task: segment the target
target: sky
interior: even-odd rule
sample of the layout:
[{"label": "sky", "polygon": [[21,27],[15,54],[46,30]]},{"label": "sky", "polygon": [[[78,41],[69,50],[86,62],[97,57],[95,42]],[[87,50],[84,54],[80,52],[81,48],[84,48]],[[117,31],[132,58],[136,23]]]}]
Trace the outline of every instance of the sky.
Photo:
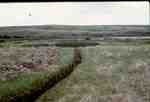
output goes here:
[{"label": "sky", "polygon": [[0,3],[0,26],[14,26],[35,25],[46,25],[54,24],[67,25],[148,25],[149,23],[149,3],[147,2],[45,2],[39,3],[41,2],[37,3]]}]

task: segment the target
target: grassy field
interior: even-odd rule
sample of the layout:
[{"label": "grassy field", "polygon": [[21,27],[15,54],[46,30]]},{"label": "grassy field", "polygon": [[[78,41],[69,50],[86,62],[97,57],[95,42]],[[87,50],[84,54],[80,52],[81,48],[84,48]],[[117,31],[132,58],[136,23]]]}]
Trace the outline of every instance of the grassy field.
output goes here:
[{"label": "grassy field", "polygon": [[143,25],[139,26],[131,25],[122,26],[118,25],[113,26],[111,25],[101,26],[97,25],[87,26],[76,26],[54,25],[45,25],[41,26],[33,26],[11,27],[0,27],[0,102],[150,102],[150,69],[149,65],[150,61],[150,39],[149,35],[150,33],[149,26],[145,26]]},{"label": "grassy field", "polygon": [[[32,102],[39,95],[45,90],[46,90],[51,87],[58,81],[65,77],[66,77],[66,73],[69,73],[72,69],[71,64],[72,66],[74,55],[73,48],[60,48],[56,47],[50,48],[51,47],[45,48],[46,47],[34,48],[27,48],[13,47],[10,47],[6,48],[1,48],[0,51],[1,52],[0,57],[1,61],[0,62],[0,102]],[[44,58],[53,53],[48,52],[48,54],[45,52],[50,51],[52,52],[54,50],[56,54],[53,59],[54,61],[50,63],[45,61],[51,60],[50,58],[46,59],[47,58]],[[38,60],[42,60],[42,64],[37,64],[36,61]],[[23,67],[19,67],[15,66],[18,64],[22,65]],[[26,63],[26,66],[23,66],[23,64],[24,63]],[[45,64],[49,64],[46,67]],[[31,59],[36,58],[33,60]],[[36,65],[35,67],[32,66]],[[29,65],[34,64],[30,66]]]},{"label": "grassy field", "polygon": [[51,89],[46,92],[40,97],[35,101],[38,102],[149,102],[150,100],[150,70],[149,66],[150,60],[150,45],[126,45],[128,44],[120,45],[112,45],[111,44],[107,45],[94,47],[89,47],[81,48],[82,50],[82,58],[83,56],[82,62],[74,71],[70,76],[60,82],[55,86]]}]

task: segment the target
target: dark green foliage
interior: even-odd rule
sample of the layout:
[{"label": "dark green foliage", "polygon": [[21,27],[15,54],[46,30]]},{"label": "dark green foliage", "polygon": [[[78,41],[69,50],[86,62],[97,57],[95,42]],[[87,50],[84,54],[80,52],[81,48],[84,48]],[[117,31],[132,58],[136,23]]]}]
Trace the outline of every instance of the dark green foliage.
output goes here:
[{"label": "dark green foliage", "polygon": [[69,47],[80,47],[91,46],[95,46],[99,44],[97,42],[85,41],[62,41],[60,42],[56,42],[55,44],[56,46]]}]

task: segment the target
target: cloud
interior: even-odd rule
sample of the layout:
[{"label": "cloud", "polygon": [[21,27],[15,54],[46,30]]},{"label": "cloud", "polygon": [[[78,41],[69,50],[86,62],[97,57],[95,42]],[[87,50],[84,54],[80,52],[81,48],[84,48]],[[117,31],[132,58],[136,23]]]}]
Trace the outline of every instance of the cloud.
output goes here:
[{"label": "cloud", "polygon": [[[88,2],[84,3],[78,2],[55,2],[53,3],[1,3],[0,6],[0,12],[2,12],[0,16],[0,26],[7,26],[32,25],[53,24],[78,25],[94,25],[92,24],[101,25],[113,25],[136,24],[149,24],[149,3],[147,2]],[[29,13],[31,13],[31,16],[29,16]]]}]

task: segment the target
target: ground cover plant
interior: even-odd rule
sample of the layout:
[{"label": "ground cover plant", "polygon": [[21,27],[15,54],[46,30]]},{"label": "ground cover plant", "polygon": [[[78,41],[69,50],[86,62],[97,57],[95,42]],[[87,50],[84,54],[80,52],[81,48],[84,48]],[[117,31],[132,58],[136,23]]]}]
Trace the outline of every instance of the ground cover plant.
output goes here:
[{"label": "ground cover plant", "polygon": [[9,47],[7,48],[1,48],[0,51],[1,52],[0,57],[1,58],[0,65],[0,101],[3,102],[31,102],[42,93],[44,89],[45,90],[50,87],[55,83],[63,78],[73,70],[73,66],[74,62],[73,61],[74,55],[73,48],[59,48],[54,47],[50,48],[51,47],[27,48]]},{"label": "ground cover plant", "polygon": [[82,62],[74,71],[70,76],[60,82],[55,86],[51,89],[44,93],[41,97],[36,100],[36,102],[149,102],[150,98],[150,69],[149,65],[150,61],[150,46],[142,44],[143,45],[129,45],[125,44],[117,45],[112,45],[111,44],[107,45],[94,47],[89,47],[81,48],[82,58]]},{"label": "ground cover plant", "polygon": [[122,26],[118,25],[114,26],[110,25],[102,26],[97,25],[87,26],[82,26],[48,25],[42,26],[33,26],[11,27],[0,27],[0,102],[150,102],[150,70],[149,66],[150,60],[150,43],[149,32],[150,34],[149,26],[139,25],[135,26],[131,25]]}]

